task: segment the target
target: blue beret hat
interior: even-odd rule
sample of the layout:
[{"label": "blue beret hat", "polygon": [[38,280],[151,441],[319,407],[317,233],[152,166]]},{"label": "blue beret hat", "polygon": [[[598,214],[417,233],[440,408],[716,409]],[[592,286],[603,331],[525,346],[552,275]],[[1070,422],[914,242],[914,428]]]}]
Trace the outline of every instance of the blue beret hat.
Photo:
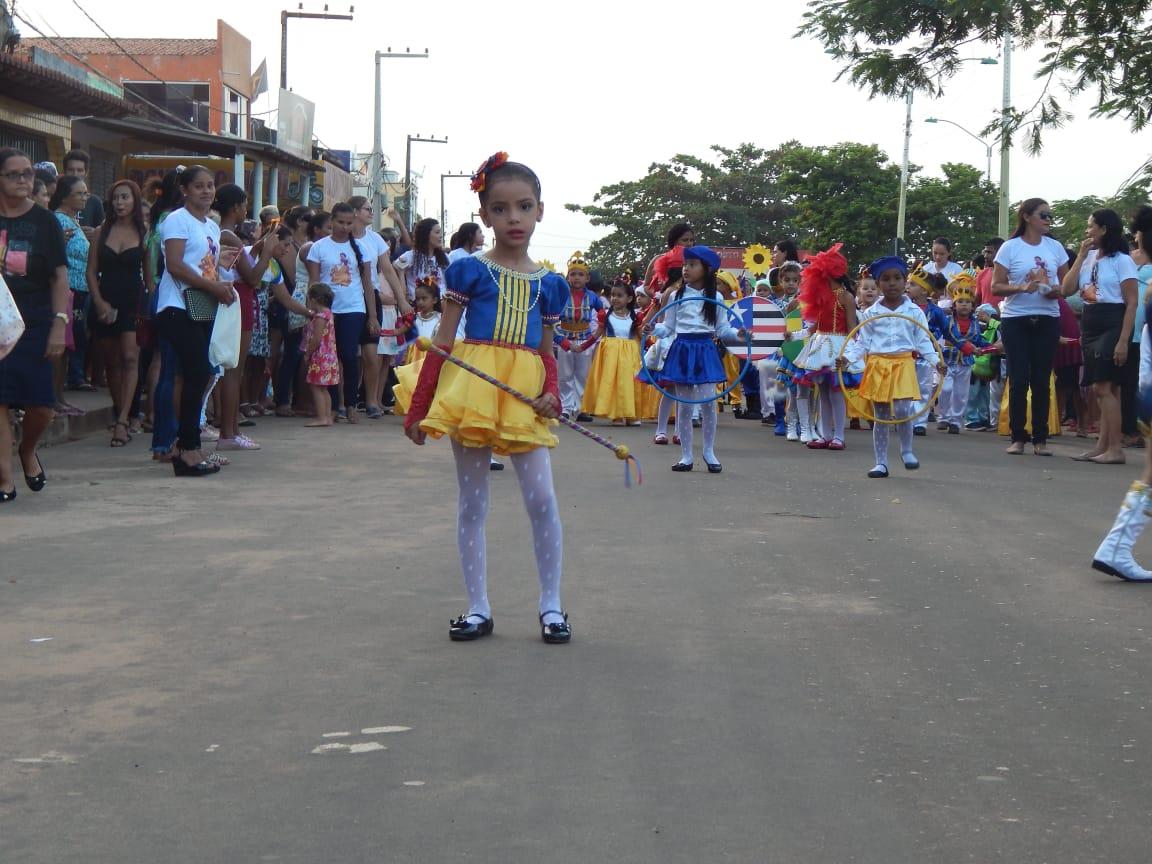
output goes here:
[{"label": "blue beret hat", "polygon": [[878,259],[872,262],[869,267],[869,271],[874,279],[878,279],[882,273],[892,269],[896,269],[900,271],[903,276],[907,276],[909,269],[908,264],[901,258],[894,256],[887,256]]},{"label": "blue beret hat", "polygon": [[720,256],[713,250],[709,247],[702,245],[696,245],[685,250],[684,255],[684,259],[695,259],[700,261],[714,271],[720,270],[721,261]]}]

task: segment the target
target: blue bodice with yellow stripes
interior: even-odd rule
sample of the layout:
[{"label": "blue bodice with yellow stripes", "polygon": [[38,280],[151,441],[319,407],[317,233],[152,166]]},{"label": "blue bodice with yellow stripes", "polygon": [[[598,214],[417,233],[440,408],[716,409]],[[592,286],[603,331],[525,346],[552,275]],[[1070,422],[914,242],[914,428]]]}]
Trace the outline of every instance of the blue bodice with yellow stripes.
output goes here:
[{"label": "blue bodice with yellow stripes", "polygon": [[466,307],[465,339],[496,342],[536,349],[540,343],[543,327],[555,325],[570,297],[569,286],[563,277],[545,270],[532,274],[513,272],[489,261],[483,256],[467,256],[451,264],[445,273],[445,298]]}]

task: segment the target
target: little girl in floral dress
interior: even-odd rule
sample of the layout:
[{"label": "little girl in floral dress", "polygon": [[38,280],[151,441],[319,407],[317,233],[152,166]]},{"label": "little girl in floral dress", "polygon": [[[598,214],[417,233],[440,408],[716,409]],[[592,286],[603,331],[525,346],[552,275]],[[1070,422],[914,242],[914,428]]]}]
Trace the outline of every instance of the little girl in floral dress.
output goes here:
[{"label": "little girl in floral dress", "polygon": [[307,363],[307,381],[312,391],[316,412],[315,420],[303,424],[307,427],[333,426],[332,402],[328,388],[340,384],[339,362],[335,346],[333,311],[334,293],[326,283],[315,283],[308,288],[307,307],[315,316],[306,324],[303,336],[304,352]]}]

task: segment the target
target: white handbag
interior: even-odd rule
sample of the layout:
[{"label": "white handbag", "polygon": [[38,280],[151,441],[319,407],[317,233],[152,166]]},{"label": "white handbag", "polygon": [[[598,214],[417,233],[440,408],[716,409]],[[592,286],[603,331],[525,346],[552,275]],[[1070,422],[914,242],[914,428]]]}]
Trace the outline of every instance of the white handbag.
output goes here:
[{"label": "white handbag", "polygon": [[219,304],[213,326],[209,349],[209,360],[212,365],[228,369],[237,368],[239,361],[241,334],[241,316],[239,295],[234,291],[234,302],[228,305]]},{"label": "white handbag", "polygon": [[25,331],[25,324],[21,314],[2,275],[0,275],[0,360],[10,353]]}]

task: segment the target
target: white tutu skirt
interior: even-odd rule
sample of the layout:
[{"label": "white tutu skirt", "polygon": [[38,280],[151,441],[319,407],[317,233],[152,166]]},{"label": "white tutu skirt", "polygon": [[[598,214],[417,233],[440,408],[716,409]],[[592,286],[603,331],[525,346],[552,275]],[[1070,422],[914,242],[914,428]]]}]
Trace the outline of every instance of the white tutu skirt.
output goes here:
[{"label": "white tutu skirt", "polygon": [[395,327],[398,317],[397,306],[383,306],[380,310],[380,326],[382,334],[379,338],[377,349],[378,355],[391,356],[396,354],[399,349],[397,339],[390,333]]}]

